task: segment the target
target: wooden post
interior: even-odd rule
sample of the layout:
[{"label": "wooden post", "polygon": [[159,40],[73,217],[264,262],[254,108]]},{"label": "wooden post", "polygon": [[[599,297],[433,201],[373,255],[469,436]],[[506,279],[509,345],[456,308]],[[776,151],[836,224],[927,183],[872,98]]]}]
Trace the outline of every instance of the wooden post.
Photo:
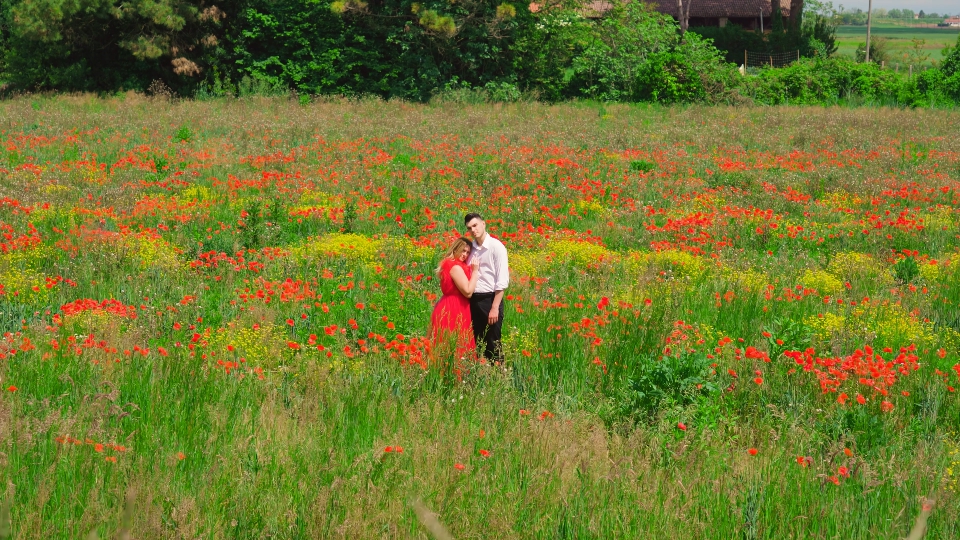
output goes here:
[{"label": "wooden post", "polygon": [[870,61],[871,36],[872,14],[872,0],[869,0],[868,5],[867,28],[866,38],[865,55],[865,60],[868,64]]},{"label": "wooden post", "polygon": [[773,68],[774,66],[772,58],[772,56],[770,56],[769,59],[770,63],[770,67]]},{"label": "wooden post", "polygon": [[748,66],[748,54],[746,50],[744,52],[744,67],[745,71]]},{"label": "wooden post", "polygon": [[885,61],[882,61],[881,64],[881,68],[884,69],[885,69]]},{"label": "wooden post", "polygon": [[912,78],[913,68],[913,67],[911,64],[909,67],[909,71],[908,78]]},{"label": "wooden post", "polygon": [[800,51],[798,48],[797,53],[797,60],[799,63],[800,59]]}]

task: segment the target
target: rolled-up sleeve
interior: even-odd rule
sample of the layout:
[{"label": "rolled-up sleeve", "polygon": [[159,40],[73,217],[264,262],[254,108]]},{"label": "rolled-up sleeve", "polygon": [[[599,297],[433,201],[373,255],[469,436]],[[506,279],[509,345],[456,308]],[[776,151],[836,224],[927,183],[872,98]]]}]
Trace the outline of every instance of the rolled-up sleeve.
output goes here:
[{"label": "rolled-up sleeve", "polygon": [[495,290],[504,290],[508,288],[509,284],[509,270],[507,250],[501,243],[497,247],[492,254],[494,261],[494,266],[496,274],[495,285]]}]

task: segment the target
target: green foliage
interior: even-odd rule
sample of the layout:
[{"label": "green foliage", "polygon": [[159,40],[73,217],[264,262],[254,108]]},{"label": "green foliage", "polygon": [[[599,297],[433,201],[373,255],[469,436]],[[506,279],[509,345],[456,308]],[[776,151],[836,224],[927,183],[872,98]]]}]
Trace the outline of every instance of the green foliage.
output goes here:
[{"label": "green foliage", "polygon": [[955,75],[960,74],[960,37],[959,35],[955,46],[946,48],[943,52],[945,57],[940,66],[941,70],[946,77],[952,77]]},{"label": "green foliage", "polygon": [[181,126],[176,133],[174,137],[176,141],[183,142],[189,142],[193,137],[192,131],[186,126]]},{"label": "green foliage", "polygon": [[748,30],[734,24],[729,24],[724,27],[691,27],[689,31],[709,40],[721,51],[728,62],[743,64],[743,51],[748,51],[767,54],[778,54],[800,50],[801,57],[826,56],[832,55],[837,50],[836,37],[836,25],[827,17],[818,14],[804,19],[801,29],[784,28],[782,23],[770,32],[762,34],[758,31]]},{"label": "green foliage", "polygon": [[522,90],[537,92],[540,98],[549,101],[557,101],[570,97],[572,93],[571,82],[575,73],[572,67],[574,59],[593,42],[594,32],[592,23],[584,18],[575,10],[556,9],[537,15],[532,24],[520,29],[514,48],[516,52],[514,67]]},{"label": "green foliage", "polygon": [[702,351],[657,357],[646,356],[638,358],[628,365],[611,371],[610,376],[618,382],[611,388],[610,397],[612,401],[605,413],[608,423],[616,423],[622,421],[641,421],[654,419],[659,412],[669,408],[689,406],[703,397],[718,392],[718,388],[711,378],[711,362]]},{"label": "green foliage", "polygon": [[[7,91],[57,90],[110,92],[132,89],[163,96],[192,95],[199,99],[223,96],[269,96],[296,93],[303,104],[313,95],[374,96],[422,101],[433,100],[467,103],[590,99],[608,102],[741,102],[828,104],[851,98],[917,107],[951,105],[960,101],[960,53],[956,47],[945,50],[941,69],[925,71],[913,78],[849,65],[840,60],[819,64],[805,64],[756,77],[740,78],[730,62],[741,63],[743,51],[778,53],[799,50],[801,55],[824,61],[836,50],[835,25],[838,20],[827,3],[814,2],[800,28],[775,20],[771,31],[764,35],[731,24],[723,28],[694,28],[681,37],[676,21],[640,1],[618,5],[599,19],[587,19],[574,2],[545,5],[532,14],[527,4],[491,0],[366,2],[362,0],[227,0],[214,6],[195,0],[164,0],[123,4],[116,0],[11,0],[0,5],[0,77]],[[883,39],[875,39],[871,56],[878,63],[886,58]],[[915,43],[915,55],[924,54],[921,42]]]},{"label": "green foliage", "polygon": [[731,85],[734,67],[723,63],[717,50],[694,34],[681,38],[672,19],[653,10],[648,4],[630,3],[614,9],[597,25],[581,53],[571,59],[569,84],[571,97],[583,96],[608,101],[649,101],[684,102],[720,99]]},{"label": "green foliage", "polygon": [[[870,61],[878,64],[890,61],[889,44],[889,40],[884,37],[873,37],[871,40],[870,57]],[[864,62],[866,59],[866,44],[861,42],[855,52],[857,62]]]},{"label": "green foliage", "polygon": [[904,79],[890,69],[885,70],[875,63],[861,64],[840,58],[832,58],[827,60],[803,60],[785,68],[763,70],[757,77],[748,79],[745,85],[745,93],[760,102],[770,104],[831,104],[854,98],[870,102],[914,105],[915,101],[904,93],[909,84]]},{"label": "green foliage", "polygon": [[652,162],[645,160],[635,160],[630,162],[630,170],[634,172],[641,172],[645,173],[653,170],[656,168],[656,164]]},{"label": "green foliage", "polygon": [[235,59],[224,71],[227,78],[235,80],[244,75],[309,94],[375,95],[423,100],[442,90],[447,81],[462,81],[471,87],[501,80],[511,74],[513,35],[523,21],[530,23],[530,12],[501,2],[477,1],[452,4],[404,1],[384,4],[369,4],[361,2],[336,2],[329,5],[308,0],[250,0],[228,33],[228,55]]},{"label": "green foliage", "polygon": [[838,47],[836,40],[836,25],[832,23],[830,19],[824,16],[816,15],[815,17],[805,20],[803,28],[804,34],[807,38],[806,44],[809,49],[806,52],[801,49],[801,56],[818,56],[824,58],[831,56],[837,51]]},{"label": "green foliage", "polygon": [[804,350],[811,345],[812,337],[812,333],[811,329],[801,322],[785,318],[779,318],[774,320],[772,325],[765,329],[765,334],[769,351],[769,357],[775,360],[779,359],[783,352],[790,350]]},{"label": "green foliage", "polygon": [[146,89],[156,78],[175,88],[190,87],[204,71],[208,54],[216,48],[224,12],[215,6],[206,6],[197,0],[166,0],[123,3],[113,0],[15,0],[5,3],[0,14],[3,19],[2,65],[5,79],[21,89],[89,90]]},{"label": "green foliage", "polygon": [[893,267],[894,274],[897,280],[902,283],[909,283],[919,276],[919,266],[914,257],[906,257],[899,260]]}]

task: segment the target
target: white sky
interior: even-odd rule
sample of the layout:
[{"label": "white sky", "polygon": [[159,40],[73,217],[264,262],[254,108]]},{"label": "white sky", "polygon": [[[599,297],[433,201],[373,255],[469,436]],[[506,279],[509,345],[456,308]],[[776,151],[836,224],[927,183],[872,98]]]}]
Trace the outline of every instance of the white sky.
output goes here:
[{"label": "white sky", "polygon": [[[895,9],[910,9],[917,13],[921,10],[929,12],[956,14],[960,13],[960,0],[873,0],[873,8]],[[840,3],[846,8],[859,8],[866,10],[868,6],[868,0],[834,0],[834,5],[839,7]]]}]

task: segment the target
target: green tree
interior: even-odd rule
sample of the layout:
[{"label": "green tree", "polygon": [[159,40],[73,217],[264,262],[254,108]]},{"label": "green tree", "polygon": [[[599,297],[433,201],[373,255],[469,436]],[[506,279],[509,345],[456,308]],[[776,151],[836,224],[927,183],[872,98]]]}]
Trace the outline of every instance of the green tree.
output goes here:
[{"label": "green tree", "polygon": [[[876,37],[871,40],[870,57],[870,62],[878,64],[890,61],[889,44],[889,39],[884,37]],[[855,52],[856,61],[861,63],[866,61],[866,43],[860,42]]]},{"label": "green tree", "polygon": [[482,86],[492,82],[514,83],[513,44],[522,26],[532,24],[533,20],[526,3],[512,3],[501,0],[427,0],[419,2],[403,0],[336,0],[330,4],[330,10],[344,19],[344,24],[375,40],[368,47],[379,47],[383,57],[393,65],[395,72],[385,94],[423,100],[451,85]]},{"label": "green tree", "polygon": [[176,87],[193,84],[206,67],[205,56],[218,45],[218,35],[225,12],[216,5],[204,5],[198,0],[134,0],[127,2],[116,0],[12,0],[0,13],[6,30],[3,36],[2,63],[4,77],[16,87],[26,89],[105,90],[123,88],[144,89],[156,78]]},{"label": "green tree", "polygon": [[718,50],[693,32],[681,34],[676,22],[670,17],[659,13],[645,3],[632,2],[624,5],[618,5],[594,26],[590,40],[581,53],[573,58],[569,72],[570,88],[575,95],[608,101],[641,101],[686,102],[718,99],[726,93],[735,80],[733,65],[724,63]]}]

